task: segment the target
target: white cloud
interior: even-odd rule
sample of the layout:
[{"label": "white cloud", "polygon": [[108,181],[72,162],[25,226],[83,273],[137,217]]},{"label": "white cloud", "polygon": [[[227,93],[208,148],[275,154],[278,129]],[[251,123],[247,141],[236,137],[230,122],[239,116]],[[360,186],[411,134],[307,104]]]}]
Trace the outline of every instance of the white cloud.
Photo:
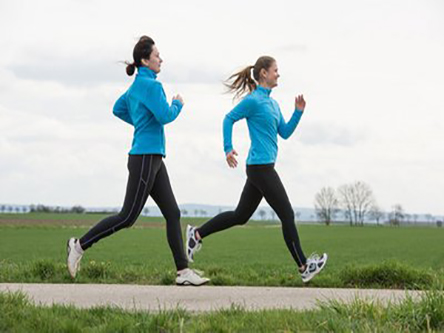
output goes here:
[{"label": "white cloud", "polygon": [[196,202],[211,204],[235,205],[245,182],[244,164],[249,145],[248,132],[244,121],[236,125],[233,139],[243,161],[237,170],[227,169],[223,156],[221,126],[223,117],[233,106],[230,96],[223,94],[222,80],[235,70],[254,62],[259,55],[268,54],[277,58],[281,75],[280,84],[273,93],[287,120],[292,114],[295,93],[305,93],[307,109],[294,136],[287,141],[281,140],[277,166],[294,206],[312,206],[314,194],[323,186],[335,186],[356,180],[363,180],[372,186],[382,207],[387,209],[399,201],[407,211],[443,214],[442,178],[444,126],[442,93],[444,86],[443,6],[437,1],[373,1],[305,2],[301,1],[249,2],[227,1],[218,3],[193,0],[185,3],[172,1],[153,3],[138,1],[130,3],[94,1],[1,2],[0,7],[0,166],[0,202],[106,206],[119,205],[123,200],[126,178],[126,154],[130,148],[132,129],[112,116],[112,104],[132,82],[118,61],[131,60],[132,47],[140,35],[147,34],[154,38],[165,61],[160,79],[164,84],[168,97],[181,92],[187,104],[178,120],[167,126],[167,165],[179,203]]}]

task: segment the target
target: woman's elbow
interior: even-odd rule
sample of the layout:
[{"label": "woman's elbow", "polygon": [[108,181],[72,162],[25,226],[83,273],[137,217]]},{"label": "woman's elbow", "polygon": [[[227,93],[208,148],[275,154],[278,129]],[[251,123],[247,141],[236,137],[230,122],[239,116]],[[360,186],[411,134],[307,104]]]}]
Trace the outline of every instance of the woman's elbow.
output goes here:
[{"label": "woman's elbow", "polygon": [[280,131],[279,134],[283,139],[287,140],[291,135],[291,133],[284,131]]}]

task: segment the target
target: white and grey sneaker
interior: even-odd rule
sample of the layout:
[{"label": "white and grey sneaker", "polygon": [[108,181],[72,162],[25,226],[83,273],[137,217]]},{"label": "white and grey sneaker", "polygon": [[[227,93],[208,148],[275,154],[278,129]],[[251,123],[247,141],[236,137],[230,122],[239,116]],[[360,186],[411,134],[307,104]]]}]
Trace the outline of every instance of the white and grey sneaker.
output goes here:
[{"label": "white and grey sneaker", "polygon": [[194,262],[194,254],[200,250],[202,246],[202,241],[196,239],[195,232],[196,228],[190,225],[187,225],[186,233],[186,237],[187,257],[189,262]]},{"label": "white and grey sneaker", "polygon": [[202,276],[203,272],[200,271],[187,268],[182,273],[178,273],[176,279],[176,283],[177,285],[186,286],[192,285],[193,286],[200,286],[205,284],[209,282],[211,280],[207,278]]},{"label": "white and grey sneaker", "polygon": [[75,278],[76,274],[80,269],[80,261],[83,255],[84,251],[82,250],[78,239],[74,238],[70,238],[67,243],[67,264],[69,272],[72,278]]},{"label": "white and grey sneaker", "polygon": [[307,259],[305,271],[301,273],[302,282],[306,283],[308,282],[315,276],[324,268],[328,258],[328,256],[325,252],[320,258],[318,254],[313,254]]}]

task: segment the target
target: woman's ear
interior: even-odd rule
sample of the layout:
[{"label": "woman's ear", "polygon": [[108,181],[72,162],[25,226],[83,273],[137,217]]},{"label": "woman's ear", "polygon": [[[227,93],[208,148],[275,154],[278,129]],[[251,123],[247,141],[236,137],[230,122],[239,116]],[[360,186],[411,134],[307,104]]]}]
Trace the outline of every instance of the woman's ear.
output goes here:
[{"label": "woman's ear", "polygon": [[261,79],[265,79],[267,75],[267,72],[263,67],[260,71],[260,75],[259,75]]},{"label": "woman's ear", "polygon": [[149,61],[146,59],[141,59],[141,64],[146,67],[150,67],[147,65],[149,65]]}]

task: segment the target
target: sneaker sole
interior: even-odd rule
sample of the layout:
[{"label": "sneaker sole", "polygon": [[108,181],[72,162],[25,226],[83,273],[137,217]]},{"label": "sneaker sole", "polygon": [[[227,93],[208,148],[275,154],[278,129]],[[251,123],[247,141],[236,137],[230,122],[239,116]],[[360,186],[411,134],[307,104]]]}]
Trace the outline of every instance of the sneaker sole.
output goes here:
[{"label": "sneaker sole", "polygon": [[190,257],[188,253],[189,245],[189,238],[190,240],[189,234],[189,230],[191,227],[192,226],[188,225],[186,231],[186,255],[189,262],[194,263],[194,262],[193,258]]},{"label": "sneaker sole", "polygon": [[176,285],[179,286],[195,286],[195,287],[204,285],[208,283],[210,281],[206,281],[200,284],[194,284],[189,281],[185,281],[181,283],[176,282]]},{"label": "sneaker sole", "polygon": [[69,243],[71,239],[70,238],[67,242],[67,267],[70,275],[73,280],[75,278],[75,274],[72,273],[70,269],[69,260],[69,256],[71,249],[70,245],[69,244]]}]

